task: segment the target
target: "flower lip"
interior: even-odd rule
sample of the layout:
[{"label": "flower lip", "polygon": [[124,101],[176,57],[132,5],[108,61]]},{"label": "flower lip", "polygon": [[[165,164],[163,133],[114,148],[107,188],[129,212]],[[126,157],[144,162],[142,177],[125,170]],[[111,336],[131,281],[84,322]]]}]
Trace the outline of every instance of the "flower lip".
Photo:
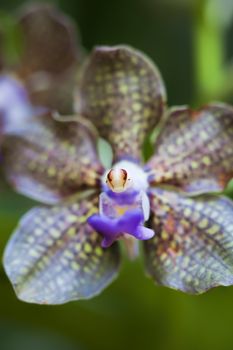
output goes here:
[{"label": "flower lip", "polygon": [[115,241],[125,234],[127,234],[137,239],[142,240],[147,240],[153,237],[155,233],[154,231],[142,225],[143,221],[143,212],[139,209],[130,210],[125,212],[121,217],[115,219],[111,219],[106,216],[102,215],[94,214],[88,218],[88,223],[98,232],[102,235],[103,239],[101,244],[104,249],[112,245],[114,241]]}]

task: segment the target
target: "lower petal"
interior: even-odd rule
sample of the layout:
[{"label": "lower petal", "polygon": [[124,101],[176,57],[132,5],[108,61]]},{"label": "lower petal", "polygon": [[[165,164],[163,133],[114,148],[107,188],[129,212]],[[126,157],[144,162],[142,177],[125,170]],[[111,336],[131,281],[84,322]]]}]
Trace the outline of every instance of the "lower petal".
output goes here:
[{"label": "lower petal", "polygon": [[150,226],[155,231],[155,235],[151,240],[145,241],[144,246],[145,259],[147,271],[157,283],[192,294],[201,293],[209,289],[220,285],[227,286],[233,284],[233,202],[224,197],[218,196],[200,196],[192,199],[168,191],[164,191],[160,189],[155,189],[151,194],[151,209],[153,214],[150,220]]},{"label": "lower petal", "polygon": [[87,217],[97,210],[97,196],[93,195],[78,201],[72,202],[51,208],[39,207],[32,209],[21,221],[13,236],[8,243],[4,256],[4,264],[6,272],[13,285],[19,299],[32,303],[47,304],[61,304],[73,300],[89,298],[101,292],[116,276],[119,269],[120,256],[117,244],[106,250],[102,249],[100,243],[102,238],[86,222]]}]

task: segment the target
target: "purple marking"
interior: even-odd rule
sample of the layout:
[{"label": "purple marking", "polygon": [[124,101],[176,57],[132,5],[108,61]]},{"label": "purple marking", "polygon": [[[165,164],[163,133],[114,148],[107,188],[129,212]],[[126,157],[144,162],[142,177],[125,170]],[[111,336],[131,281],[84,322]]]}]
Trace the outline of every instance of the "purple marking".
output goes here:
[{"label": "purple marking", "polygon": [[104,215],[95,214],[89,217],[87,221],[95,230],[103,236],[103,239],[101,244],[104,249],[108,247],[125,233],[126,233],[140,240],[148,240],[154,236],[154,231],[150,229],[143,226],[144,218],[142,211],[139,209],[134,209],[125,212],[122,216],[118,218],[112,219]]},{"label": "purple marking", "polygon": [[129,161],[131,162],[139,165],[140,163],[138,159],[132,156],[128,155],[122,155],[124,156],[119,156],[116,161],[116,162],[125,161]]},{"label": "purple marking", "polygon": [[35,109],[31,104],[26,90],[21,83],[12,77],[3,74],[0,78],[0,128],[2,133],[10,131],[15,128],[22,126],[22,122],[24,122],[32,116],[38,115],[45,111],[44,109],[39,107]]},{"label": "purple marking", "polygon": [[134,203],[139,193],[139,191],[134,190],[130,189],[120,193],[113,192],[113,191],[107,188],[107,186],[104,186],[103,191],[104,192],[108,195],[108,197],[112,199],[119,205],[129,205]]}]

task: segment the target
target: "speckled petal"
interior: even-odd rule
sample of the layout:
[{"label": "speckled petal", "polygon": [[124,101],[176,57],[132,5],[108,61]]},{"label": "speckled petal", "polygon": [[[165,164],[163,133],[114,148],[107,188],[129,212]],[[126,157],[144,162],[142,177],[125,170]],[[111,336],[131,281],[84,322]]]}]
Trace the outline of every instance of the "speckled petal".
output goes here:
[{"label": "speckled petal", "polygon": [[196,294],[204,292],[209,289],[220,285],[227,286],[233,284],[233,202],[226,198],[215,195],[204,195],[190,198],[156,188],[151,194],[151,206],[152,214],[149,225],[155,232],[155,236],[150,240],[144,242],[144,248],[146,268],[150,276],[159,284],[163,285],[192,294]]},{"label": "speckled petal", "polygon": [[47,304],[61,304],[73,300],[90,298],[99,293],[116,277],[119,267],[120,257],[117,243],[107,250],[100,247],[101,237],[86,223],[86,219],[97,210],[98,198],[95,194],[76,201],[51,208],[39,207],[33,209],[24,216],[7,246],[4,256],[4,264],[6,272],[13,285],[19,299],[32,303]]},{"label": "speckled petal", "polygon": [[97,158],[96,147],[97,138],[93,131],[79,121],[67,122],[59,122],[54,120],[51,115],[43,115],[26,124],[24,123],[19,127],[10,130],[8,134],[4,135],[3,149],[4,165],[7,177],[14,188],[19,192],[44,203],[52,204],[57,202],[87,187],[96,187],[99,182],[100,175],[103,171],[101,164]]},{"label": "speckled petal", "polygon": [[24,47],[22,61],[22,68],[26,74],[30,74],[33,72],[45,71],[57,74],[63,72],[79,60],[81,53],[78,47],[78,40],[75,27],[71,20],[53,6],[54,5],[43,4],[31,5],[26,7],[19,20],[19,24],[21,28],[24,43]]},{"label": "speckled petal", "polygon": [[18,73],[23,79],[27,87],[31,94],[31,99],[33,103],[47,106],[60,111],[62,113],[70,113],[72,110],[72,96],[77,68],[81,62],[83,55],[76,29],[74,23],[54,6],[46,4],[36,4],[26,6],[19,20],[19,27],[22,31],[23,47],[23,53],[18,71]]},{"label": "speckled petal", "polygon": [[95,124],[102,136],[108,140],[111,144],[115,153],[115,158],[122,158],[128,156],[140,159],[142,147],[146,134],[157,124],[160,119],[164,109],[166,98],[165,88],[159,72],[153,63],[143,54],[131,48],[124,46],[117,46],[115,47],[97,47],[92,53],[84,69],[81,81],[81,87],[79,92],[76,96],[76,105],[77,111],[88,118]]},{"label": "speckled petal", "polygon": [[233,107],[227,104],[215,103],[203,107],[203,108],[197,111],[193,111],[188,108],[184,107],[173,109],[162,132],[157,140],[155,147],[156,153],[148,163],[148,165],[153,171],[151,177],[151,183],[155,185],[160,183],[175,185],[189,192],[205,192],[222,190],[233,175]]}]

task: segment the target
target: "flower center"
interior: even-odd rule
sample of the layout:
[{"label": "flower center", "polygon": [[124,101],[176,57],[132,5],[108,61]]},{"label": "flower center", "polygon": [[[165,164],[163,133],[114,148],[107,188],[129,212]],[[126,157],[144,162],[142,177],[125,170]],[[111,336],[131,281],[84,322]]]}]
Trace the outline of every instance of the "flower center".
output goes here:
[{"label": "flower center", "polygon": [[89,224],[98,232],[103,236],[102,247],[108,247],[116,240],[127,235],[129,235],[140,240],[145,240],[151,238],[155,232],[143,226],[144,222],[149,219],[150,209],[149,199],[147,195],[148,183],[148,175],[143,169],[136,164],[128,161],[121,161],[117,163],[110,169],[105,172],[102,178],[102,187],[103,191],[100,195],[99,206],[99,214],[92,215],[88,220]]}]

